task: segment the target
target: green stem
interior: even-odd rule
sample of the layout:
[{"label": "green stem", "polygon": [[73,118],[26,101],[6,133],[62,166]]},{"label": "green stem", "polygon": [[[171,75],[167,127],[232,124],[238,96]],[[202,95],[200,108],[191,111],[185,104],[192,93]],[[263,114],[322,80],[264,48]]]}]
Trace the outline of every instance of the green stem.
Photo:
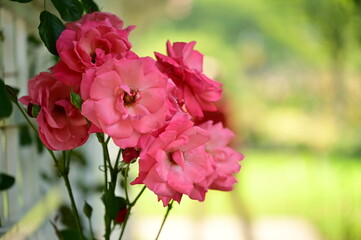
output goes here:
[{"label": "green stem", "polygon": [[[116,175],[113,174],[114,171],[111,164],[109,152],[108,147],[107,145],[110,139],[109,136],[105,142],[104,139],[104,135],[103,133],[99,133],[97,134],[98,140],[102,146],[103,154],[104,172],[105,178],[104,176],[105,182],[105,187],[104,192],[105,194],[108,190],[108,166],[109,168],[111,180],[110,185],[110,190],[114,192],[115,191],[116,183]],[[110,240],[111,228],[111,224],[112,220],[105,214],[104,213],[105,232],[104,236],[106,240]]]},{"label": "green stem", "polygon": [[[121,240],[125,230],[129,217],[131,210],[137,201],[143,193],[146,187],[144,186],[137,196],[133,201],[132,203],[129,203],[129,206],[125,220],[123,224],[121,233],[119,237],[119,240]],[[127,201],[129,201],[128,199]]]},{"label": "green stem", "polygon": [[130,166],[130,164],[127,164],[124,178],[124,187],[126,198],[127,204],[130,204],[128,191],[127,186],[127,182],[128,174]]},{"label": "green stem", "polygon": [[134,199],[132,203],[129,204],[132,206],[134,206],[135,205],[137,201],[140,197],[146,188],[146,186],[143,186],[142,190],[141,190],[135,199]]},{"label": "green stem", "polygon": [[[71,150],[68,155],[67,157],[65,151],[63,151],[65,173],[64,175],[64,171],[62,174],[69,196],[71,203],[72,209],[75,216],[75,219],[80,238],[81,240],[85,239],[83,238],[82,229],[80,224],[80,220],[77,208],[74,199],[73,195],[72,190],[68,176],[70,164],[70,160]],[[23,109],[19,104],[17,100],[13,101],[20,111],[28,123],[37,135],[39,134],[36,128],[30,120],[26,113],[25,113]],[[53,151],[48,148],[45,145],[45,147],[49,153],[53,160],[56,167],[58,167],[58,161]]]},{"label": "green stem", "polygon": [[156,240],[158,240],[159,237],[164,225],[167,218],[171,209],[172,209],[173,199],[168,205],[167,210],[162,222],[161,226],[155,239]]},{"label": "green stem", "polygon": [[116,169],[115,174],[118,175],[119,168],[118,164],[119,165],[120,158],[122,151],[121,147],[120,149],[119,147],[118,153],[116,159],[115,166],[114,164],[114,169],[115,171]]},{"label": "green stem", "polygon": [[97,239],[95,238],[92,226],[91,218],[88,219],[90,233],[91,237],[92,240],[93,240]]},{"label": "green stem", "polygon": [[78,230],[79,236],[81,240],[84,239],[83,237],[81,225],[80,224],[80,220],[78,212],[73,195],[72,190],[69,179],[67,174],[66,173],[63,177],[68,193],[70,198],[71,204],[72,209],[75,216],[74,216],[75,218],[76,226]]},{"label": "green stem", "polygon": [[[38,133],[39,134],[37,129],[36,128],[30,120],[26,113],[24,112],[23,108],[19,105],[18,101],[13,101],[24,117],[30,126],[34,131],[37,135],[38,137]],[[46,147],[47,146],[44,146],[47,150],[51,156],[54,161],[54,162],[57,166],[57,158],[55,156],[54,152]]]}]

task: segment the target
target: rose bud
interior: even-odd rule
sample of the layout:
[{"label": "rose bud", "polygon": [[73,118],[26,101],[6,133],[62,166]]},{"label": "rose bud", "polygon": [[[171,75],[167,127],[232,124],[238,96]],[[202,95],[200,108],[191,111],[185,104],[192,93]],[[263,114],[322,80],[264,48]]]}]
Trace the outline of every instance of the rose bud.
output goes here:
[{"label": "rose bud", "polygon": [[130,163],[135,159],[138,158],[139,154],[137,150],[134,148],[125,148],[122,152],[123,161],[129,164]]},{"label": "rose bud", "polygon": [[126,208],[122,209],[119,210],[117,215],[115,219],[114,218],[115,223],[122,224],[125,220],[127,215],[128,209]]}]

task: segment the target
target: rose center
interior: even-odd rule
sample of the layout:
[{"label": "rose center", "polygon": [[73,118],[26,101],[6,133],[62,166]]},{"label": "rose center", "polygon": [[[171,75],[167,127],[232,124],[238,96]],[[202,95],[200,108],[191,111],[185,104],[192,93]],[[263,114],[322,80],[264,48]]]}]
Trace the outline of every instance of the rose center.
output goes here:
[{"label": "rose center", "polygon": [[93,64],[96,63],[96,53],[95,52],[89,55],[91,56],[91,61]]},{"label": "rose center", "polygon": [[54,110],[57,114],[62,115],[66,115],[66,112],[63,106],[58,105],[54,105]]},{"label": "rose center", "polygon": [[173,158],[172,154],[173,156],[173,153],[171,152],[168,153],[168,158],[171,164],[173,165],[177,165],[177,164]]},{"label": "rose center", "polygon": [[137,102],[138,98],[138,94],[139,90],[137,90],[131,89],[130,94],[129,94],[126,92],[125,91],[123,97],[124,105],[126,106],[130,106]]}]

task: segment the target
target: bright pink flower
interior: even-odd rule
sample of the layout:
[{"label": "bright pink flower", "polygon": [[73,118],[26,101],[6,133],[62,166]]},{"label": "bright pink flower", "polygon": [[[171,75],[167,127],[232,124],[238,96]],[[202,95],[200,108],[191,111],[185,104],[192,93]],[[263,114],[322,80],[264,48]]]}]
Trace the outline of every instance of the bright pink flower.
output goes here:
[{"label": "bright pink flower", "polygon": [[172,198],[180,203],[183,194],[189,195],[191,198],[203,201],[205,192],[202,187],[208,188],[206,180],[213,172],[211,156],[205,150],[205,144],[209,139],[207,132],[199,127],[194,127],[192,121],[190,121],[187,115],[179,113],[175,115],[171,121],[167,124],[161,133],[150,136],[143,144],[139,162],[139,175],[131,184],[144,184],[151,190],[158,195],[158,199],[163,201],[165,207]]},{"label": "bright pink flower", "polygon": [[222,123],[218,123],[214,124],[211,120],[198,126],[208,131],[210,135],[211,139],[206,143],[206,151],[212,155],[214,162],[214,169],[215,171],[214,178],[209,188],[218,190],[227,191],[231,191],[233,188],[233,186],[237,181],[233,174],[237,173],[240,169],[240,165],[239,162],[245,157],[233,149],[227,146],[230,142],[234,136],[233,132],[226,128],[223,128]]},{"label": "bright pink flower", "polygon": [[123,22],[113,14],[96,12],[84,16],[78,21],[73,23],[67,24],[67,28],[62,32],[57,41],[56,45],[60,58],[60,66],[55,67],[59,70],[55,73],[60,80],[69,85],[74,86],[79,86],[79,77],[76,77],[76,73],[71,72],[83,73],[90,68],[102,65],[106,60],[111,58],[120,59],[128,56],[129,54],[132,58],[134,54],[130,53],[131,44],[128,40],[129,32],[135,27],[129,27],[122,30]]},{"label": "bright pink flower", "polygon": [[164,124],[167,111],[166,96],[167,79],[155,66],[154,60],[150,58],[142,58],[138,59],[120,59],[122,60],[111,59],[97,69],[91,69],[85,73],[81,86],[81,96],[85,100],[82,106],[82,113],[86,117],[104,132],[113,138],[114,142],[121,148],[132,147],[136,146],[140,136],[151,133]]},{"label": "bright pink flower", "polygon": [[[75,31],[79,30],[84,23],[89,22],[101,23],[101,24],[105,25],[121,30],[123,29],[124,23],[119,17],[111,13],[103,12],[92,12],[94,13],[87,14],[77,21],[67,23],[66,26],[69,29],[75,30]],[[130,26],[125,29],[129,32],[134,29],[135,26]]]},{"label": "bright pink flower", "polygon": [[163,55],[159,53],[155,53],[160,70],[166,74],[173,80],[179,90],[178,95],[178,100],[181,105],[184,104],[189,114],[195,117],[203,117],[203,111],[216,111],[216,108],[213,103],[219,100],[222,94],[221,84],[209,78],[202,73],[203,59],[203,55],[197,51],[192,49],[196,42],[185,43],[183,42],[177,42],[172,45],[168,40],[167,45],[167,56]]},{"label": "bright pink flower", "polygon": [[19,99],[19,101],[28,106],[32,104],[38,105],[41,107],[39,113],[36,118],[39,126],[38,129],[40,138],[47,148],[54,150],[68,150],[73,149],[85,143],[88,138],[88,125],[85,119],[81,114],[79,110],[72,105],[70,101],[70,96],[71,88],[55,78],[53,74],[47,72],[43,72],[28,81],[28,89],[29,95]]}]

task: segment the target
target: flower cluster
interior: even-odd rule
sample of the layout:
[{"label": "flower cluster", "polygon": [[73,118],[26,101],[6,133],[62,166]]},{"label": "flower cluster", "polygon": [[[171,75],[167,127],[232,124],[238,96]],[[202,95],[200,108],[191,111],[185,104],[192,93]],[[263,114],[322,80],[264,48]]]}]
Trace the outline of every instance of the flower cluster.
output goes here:
[{"label": "flower cluster", "polygon": [[[156,60],[149,57],[139,57],[133,52],[128,36],[135,26],[124,27],[122,20],[110,13],[95,12],[86,15],[76,22],[68,23],[55,44],[60,60],[47,72],[43,72],[31,79],[28,86],[29,92],[28,96],[23,97],[19,100],[29,108],[36,105],[39,110],[36,116],[41,140],[50,150],[70,150],[85,143],[90,133],[103,133],[111,137],[115,144],[123,149],[124,162],[129,163],[139,154],[139,176],[130,184],[143,184],[155,193],[165,206],[172,200],[180,202],[184,193],[192,199],[203,201],[208,189],[230,191],[236,181],[234,174],[240,170],[239,162],[244,156],[228,146],[234,136],[232,132],[221,124],[210,121],[202,121],[206,112],[217,111],[215,104],[222,96],[221,84],[207,77],[203,72],[203,55],[194,49],[195,42],[167,42],[167,55],[155,53]],[[81,106],[74,105],[72,99],[73,94],[81,98]]]}]

